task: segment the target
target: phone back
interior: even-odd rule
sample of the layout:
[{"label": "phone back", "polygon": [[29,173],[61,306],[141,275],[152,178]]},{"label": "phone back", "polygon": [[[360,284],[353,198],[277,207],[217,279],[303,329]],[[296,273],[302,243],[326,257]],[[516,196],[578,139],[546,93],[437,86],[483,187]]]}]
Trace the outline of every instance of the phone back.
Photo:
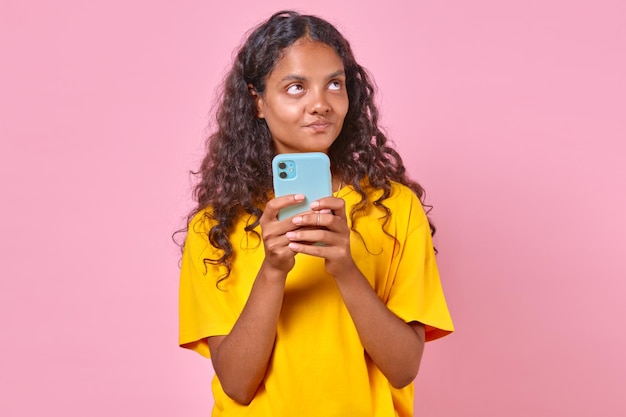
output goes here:
[{"label": "phone back", "polygon": [[315,200],[332,195],[332,180],[329,157],[325,154],[318,152],[307,153],[277,154],[272,161],[273,181],[275,196],[280,196],[290,194],[303,194],[306,198],[302,203],[282,209],[279,214],[279,219],[287,218],[306,211],[310,210],[309,205]]}]

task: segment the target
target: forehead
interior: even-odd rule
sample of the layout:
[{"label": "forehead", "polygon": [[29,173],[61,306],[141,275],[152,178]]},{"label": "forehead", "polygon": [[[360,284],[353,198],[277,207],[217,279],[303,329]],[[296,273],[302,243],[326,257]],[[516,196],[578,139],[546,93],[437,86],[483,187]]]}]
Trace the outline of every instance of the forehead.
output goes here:
[{"label": "forehead", "polygon": [[290,46],[286,48],[268,78],[281,78],[288,75],[299,75],[306,78],[318,76],[327,76],[330,74],[344,69],[343,61],[336,51],[331,47],[324,43],[307,39],[300,39]]}]

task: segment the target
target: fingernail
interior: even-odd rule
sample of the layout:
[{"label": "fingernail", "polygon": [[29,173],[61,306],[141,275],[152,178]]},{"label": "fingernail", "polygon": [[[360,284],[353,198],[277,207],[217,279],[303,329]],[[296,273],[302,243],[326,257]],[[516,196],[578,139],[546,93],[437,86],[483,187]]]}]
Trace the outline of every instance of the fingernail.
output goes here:
[{"label": "fingernail", "polygon": [[318,211],[322,214],[330,214],[331,212],[331,210],[329,209],[325,209]]},{"label": "fingernail", "polygon": [[294,224],[299,225],[302,223],[303,219],[301,216],[297,216],[293,218],[292,221]]},{"label": "fingernail", "polygon": [[313,209],[319,208],[320,204],[318,201],[314,201],[314,202],[310,204],[310,208]]},{"label": "fingernail", "polygon": [[299,201],[303,201],[305,199],[305,195],[301,194],[296,194],[293,196],[294,200]]},{"label": "fingernail", "polygon": [[296,233],[292,231],[286,233],[286,237],[289,239],[294,239],[296,237]]}]

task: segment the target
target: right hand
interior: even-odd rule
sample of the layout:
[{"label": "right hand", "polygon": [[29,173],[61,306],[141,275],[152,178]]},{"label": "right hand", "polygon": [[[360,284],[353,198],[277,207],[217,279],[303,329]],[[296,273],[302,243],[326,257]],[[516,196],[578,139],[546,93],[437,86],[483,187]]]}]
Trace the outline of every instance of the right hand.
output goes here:
[{"label": "right hand", "polygon": [[295,266],[295,252],[288,247],[290,240],[286,237],[286,233],[299,228],[289,219],[278,220],[278,214],[281,209],[294,205],[302,203],[306,197],[301,194],[291,194],[271,199],[267,204],[259,222],[261,228],[265,254],[264,264],[269,267],[286,275]]}]

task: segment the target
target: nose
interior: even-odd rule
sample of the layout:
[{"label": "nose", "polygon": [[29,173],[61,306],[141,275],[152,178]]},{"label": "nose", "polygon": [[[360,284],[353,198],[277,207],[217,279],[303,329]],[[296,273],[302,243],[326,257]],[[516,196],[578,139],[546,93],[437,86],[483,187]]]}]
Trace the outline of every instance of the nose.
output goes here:
[{"label": "nose", "polygon": [[310,114],[325,114],[329,112],[332,108],[330,102],[328,101],[324,90],[320,91],[316,90],[312,90],[310,94],[310,99],[308,107]]}]

